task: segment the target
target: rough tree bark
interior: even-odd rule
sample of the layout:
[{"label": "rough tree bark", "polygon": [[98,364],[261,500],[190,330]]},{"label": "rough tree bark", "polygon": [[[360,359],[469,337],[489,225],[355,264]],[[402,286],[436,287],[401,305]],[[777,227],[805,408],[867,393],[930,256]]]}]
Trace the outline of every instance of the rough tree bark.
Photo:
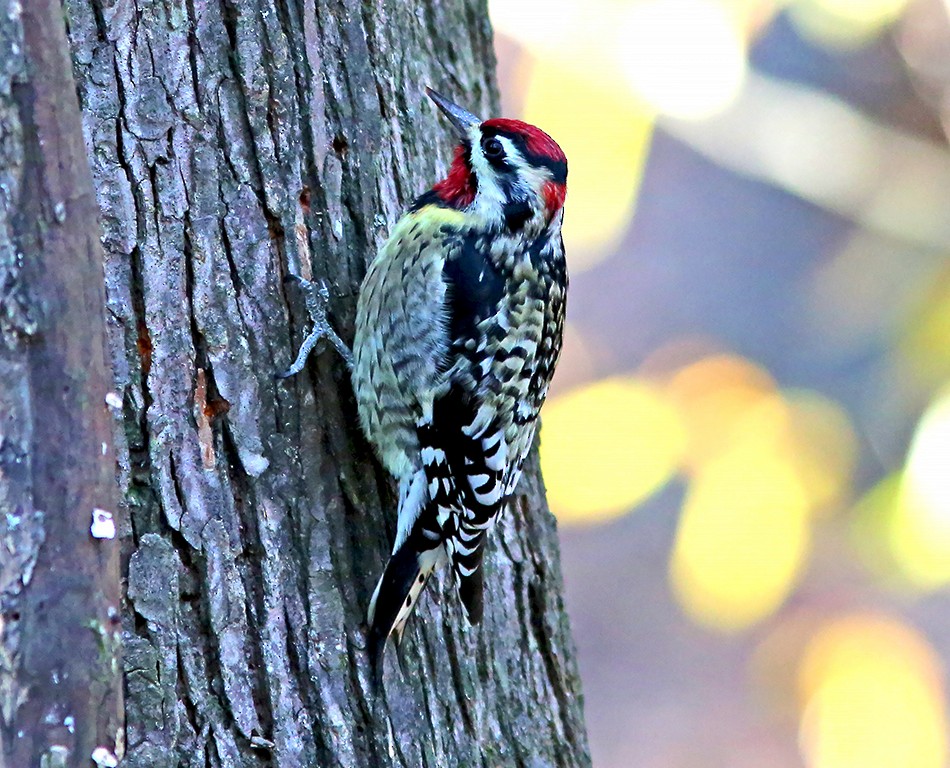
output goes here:
[{"label": "rough tree bark", "polygon": [[394,534],[395,491],[359,432],[347,370],[332,350],[316,353],[304,374],[287,383],[273,380],[292,358],[308,324],[301,297],[281,280],[288,272],[326,280],[331,287],[331,316],[344,339],[351,339],[357,291],[366,266],[404,207],[445,169],[452,139],[421,91],[429,83],[478,112],[496,113],[491,33],[484,0],[317,0],[65,0],[64,6],[102,222],[112,359],[124,410],[117,446],[120,485],[129,509],[121,534],[124,555],[127,766],[572,766],[589,764],[572,641],[562,602],[555,524],[545,505],[536,462],[527,471],[517,502],[491,541],[485,623],[469,631],[447,577],[433,583],[399,651],[387,654],[384,696],[371,691],[362,631],[365,609]]},{"label": "rough tree bark", "polygon": [[[121,679],[117,653],[120,641],[118,548],[111,516],[117,505],[111,420],[105,403],[111,380],[106,363],[102,248],[99,242],[96,200],[82,139],[80,118],[61,9],[56,0],[32,0],[23,8],[16,0],[0,0],[0,612],[0,766],[90,766],[93,760],[114,765],[114,753],[121,750]],[[102,519],[91,532],[94,513]]]}]

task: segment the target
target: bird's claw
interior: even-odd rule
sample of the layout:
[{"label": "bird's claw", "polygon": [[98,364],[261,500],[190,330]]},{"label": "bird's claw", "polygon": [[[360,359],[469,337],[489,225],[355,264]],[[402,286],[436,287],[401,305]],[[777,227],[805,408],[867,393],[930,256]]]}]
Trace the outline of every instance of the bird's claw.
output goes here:
[{"label": "bird's claw", "polygon": [[276,374],[276,379],[286,379],[302,371],[309,355],[320,339],[325,338],[331,342],[351,369],[353,364],[351,351],[342,340],[328,321],[327,312],[330,296],[329,288],[324,281],[308,281],[295,274],[289,274],[284,277],[284,283],[294,282],[301,286],[304,292],[307,309],[313,324],[310,332],[301,345],[294,361],[286,371]]}]

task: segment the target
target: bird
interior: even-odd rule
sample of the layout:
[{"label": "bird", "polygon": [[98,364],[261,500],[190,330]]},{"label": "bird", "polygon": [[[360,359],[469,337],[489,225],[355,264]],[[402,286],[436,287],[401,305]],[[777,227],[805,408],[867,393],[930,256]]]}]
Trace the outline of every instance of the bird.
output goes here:
[{"label": "bird", "polygon": [[[392,551],[372,595],[367,613],[367,647],[378,678],[388,638],[400,639],[430,575],[446,563],[451,569],[466,620],[474,626],[483,618],[484,554],[487,536],[514,493],[535,438],[539,416],[562,348],[568,279],[562,236],[568,160],[557,142],[541,129],[520,120],[505,118],[480,119],[428,87],[425,91],[453,126],[458,141],[447,174],[411,204],[369,266],[359,293],[352,355],[348,357],[361,427],[384,467],[399,483],[396,533]],[[288,374],[300,369],[318,334],[328,335],[338,350],[343,345],[308,298],[315,325]]]}]

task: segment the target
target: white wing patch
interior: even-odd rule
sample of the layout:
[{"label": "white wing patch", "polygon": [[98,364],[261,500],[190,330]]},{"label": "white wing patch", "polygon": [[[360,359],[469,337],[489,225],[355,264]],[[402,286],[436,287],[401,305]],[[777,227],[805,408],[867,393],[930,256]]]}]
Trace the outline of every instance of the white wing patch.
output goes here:
[{"label": "white wing patch", "polygon": [[505,468],[507,464],[507,445],[501,432],[498,432],[493,435],[482,440],[483,453],[485,460],[485,466],[489,469],[498,472],[502,472]]},{"label": "white wing patch", "polygon": [[462,429],[463,433],[470,438],[484,433],[488,428],[495,415],[494,410],[486,403],[482,403],[479,407],[471,423]]},{"label": "white wing patch", "polygon": [[445,463],[446,457],[443,450],[427,445],[422,447],[421,456],[423,463],[427,465],[435,463]]},{"label": "white wing patch", "polygon": [[487,491],[483,490],[486,484],[482,484],[479,489],[473,488],[474,495],[479,504],[486,506],[492,506],[496,504],[500,501],[502,495],[503,485],[500,481],[495,481],[489,486]]}]

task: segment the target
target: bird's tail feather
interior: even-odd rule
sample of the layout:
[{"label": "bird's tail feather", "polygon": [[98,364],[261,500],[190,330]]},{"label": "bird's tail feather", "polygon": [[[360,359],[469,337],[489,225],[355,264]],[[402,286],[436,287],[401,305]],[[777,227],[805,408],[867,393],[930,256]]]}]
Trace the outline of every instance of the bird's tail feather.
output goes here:
[{"label": "bird's tail feather", "polygon": [[406,624],[429,577],[444,556],[442,546],[420,552],[413,545],[413,538],[409,537],[391,556],[377,584],[368,610],[367,619],[369,625],[368,648],[376,681],[381,679],[383,657],[387,640],[393,633],[399,642]]},{"label": "bird's tail feather", "polygon": [[474,571],[468,572],[462,572],[457,568],[455,569],[458,592],[469,624],[473,626],[479,624],[483,618],[484,606],[483,594],[484,574],[482,563],[481,551],[479,549]]},{"label": "bird's tail feather", "polygon": [[485,574],[482,563],[485,553],[485,530],[476,529],[473,531],[462,528],[459,538],[449,542],[448,548],[458,590],[468,623],[473,626],[481,621],[485,606],[483,593],[485,580]]}]

